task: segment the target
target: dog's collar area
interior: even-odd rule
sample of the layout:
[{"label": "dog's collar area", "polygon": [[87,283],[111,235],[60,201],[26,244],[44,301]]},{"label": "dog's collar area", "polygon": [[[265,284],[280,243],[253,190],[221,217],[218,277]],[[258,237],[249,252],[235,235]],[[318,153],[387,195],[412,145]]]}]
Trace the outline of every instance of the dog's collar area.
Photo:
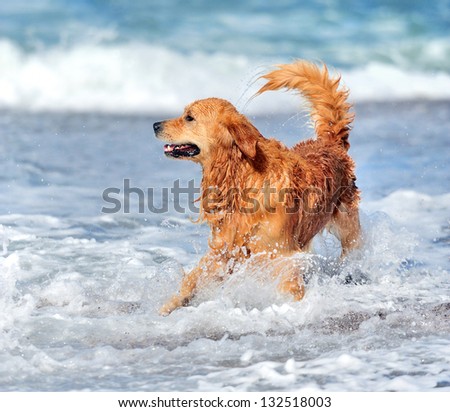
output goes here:
[{"label": "dog's collar area", "polygon": [[185,144],[168,144],[164,145],[164,154],[167,156],[176,158],[183,157],[192,157],[197,156],[200,152],[199,147],[194,144],[187,143]]}]

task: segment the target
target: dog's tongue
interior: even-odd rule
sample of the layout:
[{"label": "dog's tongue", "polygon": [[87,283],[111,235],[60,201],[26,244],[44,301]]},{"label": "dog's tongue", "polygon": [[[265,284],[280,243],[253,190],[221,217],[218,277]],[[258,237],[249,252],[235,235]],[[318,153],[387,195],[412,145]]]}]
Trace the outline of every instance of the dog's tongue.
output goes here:
[{"label": "dog's tongue", "polygon": [[171,144],[167,144],[165,145],[164,146],[164,152],[171,152],[175,150],[188,150],[192,148],[192,145],[187,144],[181,145]]},{"label": "dog's tongue", "polygon": [[164,153],[169,156],[174,157],[193,157],[200,153],[200,150],[196,145],[192,144],[179,144],[181,145],[173,144],[167,144],[165,145],[164,146]]}]

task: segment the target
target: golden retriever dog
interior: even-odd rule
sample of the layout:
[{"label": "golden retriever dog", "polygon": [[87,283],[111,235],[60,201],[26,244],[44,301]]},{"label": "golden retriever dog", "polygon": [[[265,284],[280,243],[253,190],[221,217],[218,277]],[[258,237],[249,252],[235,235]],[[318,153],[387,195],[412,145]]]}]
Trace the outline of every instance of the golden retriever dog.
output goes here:
[{"label": "golden retriever dog", "polygon": [[310,103],[310,115],[315,127],[316,138],[299,143],[290,149],[277,140],[263,137],[256,127],[229,102],[218,98],[209,98],[196,101],[188,105],[180,117],[155,123],[153,127],[156,137],[165,142],[164,152],[168,157],[191,160],[201,165],[203,171],[200,199],[200,219],[208,223],[211,230],[209,250],[192,271],[184,275],[179,291],[161,308],[160,314],[167,315],[179,307],[187,305],[198,290],[213,280],[220,280],[231,275],[236,264],[252,257],[253,265],[263,264],[278,281],[278,289],[283,293],[290,294],[295,301],[301,300],[305,292],[302,271],[293,259],[285,259],[299,252],[308,250],[314,236],[326,228],[341,240],[342,256],[360,244],[360,226],[358,210],[359,191],[355,184],[354,163],[348,154],[350,125],[353,119],[347,99],[348,91],[340,86],[340,77],[330,77],[326,66],[321,67],[305,61],[296,61],[291,64],[284,64],[262,77],[266,82],[256,94],[281,89],[290,89],[299,92]]}]

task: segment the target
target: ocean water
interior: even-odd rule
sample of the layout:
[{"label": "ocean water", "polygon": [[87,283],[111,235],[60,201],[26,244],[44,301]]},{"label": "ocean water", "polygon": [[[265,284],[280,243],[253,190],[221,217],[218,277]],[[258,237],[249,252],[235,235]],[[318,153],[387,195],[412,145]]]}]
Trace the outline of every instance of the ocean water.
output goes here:
[{"label": "ocean water", "polygon": [[[0,4],[0,391],[113,391],[268,391],[273,390],[384,391],[448,391],[450,387],[450,179],[448,150],[450,122],[450,6],[448,1],[314,2],[224,2],[19,0]],[[257,76],[272,65],[298,57],[324,61],[337,68],[350,90],[356,116],[350,151],[357,164],[358,185],[363,193],[361,208],[365,246],[341,264],[337,261],[338,245],[331,235],[318,236],[313,253],[299,257],[308,267],[307,295],[297,304],[277,294],[275,283],[243,267],[223,284],[202,292],[191,305],[163,318],[156,313],[159,307],[177,288],[184,269],[193,268],[207,248],[208,228],[191,222],[196,216],[187,198],[181,198],[184,211],[176,210],[173,193],[165,198],[163,189],[200,183],[201,171],[193,163],[167,160],[152,132],[152,123],[179,112],[191,100],[212,95],[228,98],[248,115],[265,136],[276,136],[290,146],[311,134],[306,114],[298,114],[299,99],[281,93],[249,99],[257,88]],[[107,189],[119,190],[115,198],[123,207],[119,213],[107,213],[112,204],[103,197]],[[163,213],[150,212],[149,205],[163,208]],[[137,189],[125,195],[126,186]]]},{"label": "ocean water", "polygon": [[[400,0],[363,1],[323,0],[311,2],[284,0],[275,2],[251,0],[243,2],[235,0],[225,2],[165,0],[101,0],[33,0],[19,0],[0,4],[0,107],[24,108],[28,110],[99,111],[122,113],[175,113],[189,100],[216,94],[243,105],[256,89],[255,80],[267,67],[296,58],[303,58],[325,62],[341,72],[355,100],[448,99],[450,94],[450,1]],[[256,102],[247,109],[253,113],[285,111],[285,105],[278,100],[268,99],[263,102]]]}]

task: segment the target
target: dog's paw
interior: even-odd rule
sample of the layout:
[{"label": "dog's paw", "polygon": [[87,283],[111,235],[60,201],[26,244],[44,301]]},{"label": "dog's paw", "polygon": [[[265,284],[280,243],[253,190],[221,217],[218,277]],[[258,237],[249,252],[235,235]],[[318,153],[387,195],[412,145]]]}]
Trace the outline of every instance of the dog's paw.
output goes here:
[{"label": "dog's paw", "polygon": [[175,310],[180,307],[184,306],[184,301],[186,301],[179,296],[177,295],[173,297],[160,308],[159,313],[162,316],[167,316]]},{"label": "dog's paw", "polygon": [[173,310],[173,309],[168,308],[167,305],[165,305],[161,307],[158,312],[160,316],[164,316],[164,317],[169,315]]}]

